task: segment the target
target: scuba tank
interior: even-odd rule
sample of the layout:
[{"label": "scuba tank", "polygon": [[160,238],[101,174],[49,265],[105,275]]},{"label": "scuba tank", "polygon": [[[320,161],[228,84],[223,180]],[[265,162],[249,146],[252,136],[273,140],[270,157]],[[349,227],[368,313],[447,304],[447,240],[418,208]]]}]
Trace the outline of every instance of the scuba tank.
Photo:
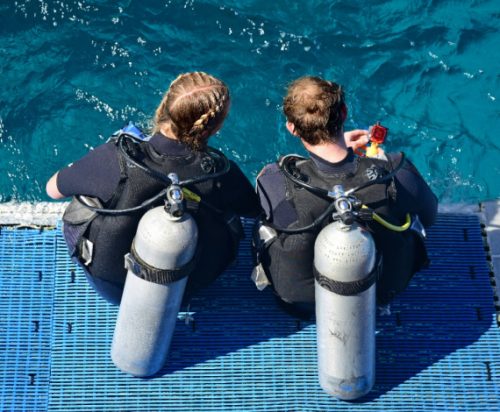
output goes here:
[{"label": "scuba tank", "polygon": [[377,275],[377,254],[374,241],[370,233],[354,221],[351,199],[345,197],[341,186],[334,186],[337,214],[334,221],[322,229],[316,239],[314,249],[315,292],[316,310],[318,365],[319,383],[327,393],[344,400],[354,400],[364,395],[372,389],[375,379],[375,323],[376,303],[375,282]]},{"label": "scuba tank", "polygon": [[[375,357],[376,281],[382,271],[382,259],[376,248],[375,241],[366,228],[368,222],[374,221],[391,231],[402,232],[411,229],[411,216],[407,214],[405,223],[401,225],[391,224],[356,197],[354,193],[375,184],[388,183],[403,166],[405,158],[403,153],[398,165],[386,173],[344,191],[340,184],[330,189],[313,185],[294,164],[301,158],[293,154],[281,158],[279,165],[284,176],[296,185],[321,198],[329,201],[329,206],[311,222],[301,227],[281,227],[269,221],[262,221],[255,232],[254,242],[257,260],[253,275],[257,286],[265,287],[268,282],[263,263],[271,260],[266,248],[277,243],[279,252],[280,243],[286,236],[308,232],[315,234],[313,263],[317,332],[318,373],[320,385],[327,393],[344,400],[352,400],[360,398],[371,390],[375,381]],[[310,266],[305,265],[303,270],[309,271]]]},{"label": "scuba tank", "polygon": [[194,268],[198,231],[197,226],[192,216],[183,210],[183,193],[175,174],[170,174],[171,184],[167,190],[166,206],[151,209],[140,220],[130,253],[125,258],[128,271],[113,338],[111,356],[115,365],[123,371],[139,377],[151,376],[161,369],[166,360],[178,313],[182,300],[189,272]]},{"label": "scuba tank", "polygon": [[[165,188],[142,203],[125,208],[104,208],[98,203],[90,202],[86,196],[76,195],[73,204],[76,208],[75,221],[86,225],[70,239],[76,245],[87,242],[84,235],[96,215],[115,216],[129,215],[151,209],[139,220],[130,253],[125,256],[126,277],[111,348],[111,358],[119,369],[135,376],[151,376],[161,369],[167,357],[170,343],[187,282],[187,277],[198,263],[197,243],[198,239],[198,229],[194,218],[184,210],[187,202],[190,209],[196,211],[201,205],[222,218],[222,212],[185,187],[221,177],[230,171],[230,162],[222,152],[210,147],[205,150],[212,170],[180,181],[175,173],[166,175],[161,171],[149,167],[130,148],[143,142],[139,129],[130,124],[125,131],[119,131],[111,136],[128,167],[140,169],[163,184]],[[165,207],[155,207],[165,196]],[[235,222],[224,221],[229,227],[236,227]],[[77,258],[82,259],[80,251],[76,250]]]}]

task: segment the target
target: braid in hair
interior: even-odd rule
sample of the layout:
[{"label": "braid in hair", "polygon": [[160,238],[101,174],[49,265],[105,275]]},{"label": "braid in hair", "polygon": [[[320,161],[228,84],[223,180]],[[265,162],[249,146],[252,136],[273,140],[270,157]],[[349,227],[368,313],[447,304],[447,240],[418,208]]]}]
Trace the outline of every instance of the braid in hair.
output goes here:
[{"label": "braid in hair", "polygon": [[209,98],[211,109],[201,115],[193,124],[190,130],[185,134],[185,140],[192,142],[192,145],[202,148],[204,145],[198,146],[199,143],[205,143],[207,139],[201,138],[205,134],[209,134],[224,120],[226,107],[225,103],[227,94],[219,93],[215,87],[207,96]]},{"label": "braid in hair", "polygon": [[194,72],[180,75],[171,83],[170,87],[156,111],[154,131],[158,131],[164,122],[170,122],[173,131],[179,140],[194,150],[203,150],[206,146],[208,138],[223,122],[227,113],[229,98],[229,92],[227,86],[220,80],[203,72]]}]

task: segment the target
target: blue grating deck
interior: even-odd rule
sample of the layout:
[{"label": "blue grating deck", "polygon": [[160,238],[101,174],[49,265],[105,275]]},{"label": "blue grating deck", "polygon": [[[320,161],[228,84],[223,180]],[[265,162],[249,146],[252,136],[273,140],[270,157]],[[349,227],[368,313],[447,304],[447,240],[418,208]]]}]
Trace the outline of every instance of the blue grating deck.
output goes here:
[{"label": "blue grating deck", "polygon": [[43,231],[19,229],[15,230],[3,227],[0,233],[0,411],[43,411],[47,408],[50,371],[52,316],[55,277],[54,272],[56,237],[54,231]]},{"label": "blue grating deck", "polygon": [[2,228],[0,235],[0,347],[1,411],[219,411],[223,410],[244,411],[500,411],[500,330],[496,324],[492,290],[479,222],[476,216],[441,214],[436,226],[430,231],[428,244],[433,266],[418,274],[406,292],[392,304],[392,314],[377,318],[377,376],[375,389],[363,401],[348,403],[332,399],[321,391],[316,376],[315,324],[292,318],[278,309],[269,291],[258,292],[249,280],[250,256],[248,240],[240,249],[239,264],[221,277],[214,285],[192,301],[189,311],[181,314],[192,321],[178,320],[168,364],[154,379],[134,379],[118,371],[111,362],[109,352],[117,309],[100,300],[87,285],[82,274],[69,260],[60,232]]}]

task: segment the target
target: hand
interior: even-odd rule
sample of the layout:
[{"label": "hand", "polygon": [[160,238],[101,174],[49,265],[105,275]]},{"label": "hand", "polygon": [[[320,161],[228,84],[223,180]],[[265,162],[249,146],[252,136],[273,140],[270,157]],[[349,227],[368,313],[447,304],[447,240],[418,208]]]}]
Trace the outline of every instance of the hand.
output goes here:
[{"label": "hand", "polygon": [[349,131],[344,133],[344,139],[347,147],[355,150],[362,147],[366,146],[369,142],[369,135],[368,130],[356,129],[355,130]]}]

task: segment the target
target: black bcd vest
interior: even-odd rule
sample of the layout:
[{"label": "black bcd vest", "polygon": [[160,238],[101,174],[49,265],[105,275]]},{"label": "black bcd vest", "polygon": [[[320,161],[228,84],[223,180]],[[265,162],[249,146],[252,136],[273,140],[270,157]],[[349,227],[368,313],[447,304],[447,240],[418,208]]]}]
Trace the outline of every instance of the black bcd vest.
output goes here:
[{"label": "black bcd vest", "polygon": [[[127,272],[124,266],[124,255],[129,252],[140,219],[148,209],[117,215],[107,215],[93,212],[83,207],[74,199],[68,207],[63,217],[65,238],[72,255],[89,275],[120,285],[124,284]],[[190,276],[189,281],[195,289],[207,285],[219,275],[234,257],[235,253],[231,235],[222,215],[218,216],[204,207],[188,201],[188,210],[193,216],[198,226],[198,263]],[[221,169],[206,152],[193,152],[185,156],[171,156],[159,154],[148,142],[135,143],[127,142],[127,152],[135,159],[147,167],[164,175],[175,171],[180,181],[207,174]],[[166,188],[166,183],[128,162],[117,146],[117,152],[121,176],[119,184],[111,199],[102,206],[108,209],[125,209],[137,206]],[[224,209],[218,192],[223,189],[218,179],[210,179],[187,187],[206,202],[217,209]],[[161,205],[165,199],[160,199],[153,207]],[[88,244],[93,245],[92,250],[86,250]]]},{"label": "black bcd vest", "polygon": [[[311,230],[296,234],[279,233],[278,237],[260,257],[264,268],[276,291],[281,298],[291,303],[314,302],[314,279],[313,275],[314,243],[319,231],[330,222],[326,218],[321,226]],[[423,258],[416,259],[416,255],[420,255],[422,245],[412,231],[396,232],[387,229],[374,221],[365,224],[372,234],[378,251],[383,257],[382,273],[377,283],[377,298],[380,303],[387,302],[404,289],[416,270],[420,269]],[[389,173],[400,163],[397,156],[388,161],[370,158],[356,157],[354,173],[327,174],[319,170],[311,159],[297,161],[293,168],[295,174],[310,185],[329,190],[340,183],[346,191],[372,180],[379,178]],[[398,207],[396,187],[392,179],[387,182],[371,185],[356,192],[355,196],[378,214],[391,223],[399,225],[405,221],[406,212]],[[332,202],[318,196],[286,178],[286,199],[294,205],[299,218],[288,228],[298,228],[306,226],[315,221]]]}]

